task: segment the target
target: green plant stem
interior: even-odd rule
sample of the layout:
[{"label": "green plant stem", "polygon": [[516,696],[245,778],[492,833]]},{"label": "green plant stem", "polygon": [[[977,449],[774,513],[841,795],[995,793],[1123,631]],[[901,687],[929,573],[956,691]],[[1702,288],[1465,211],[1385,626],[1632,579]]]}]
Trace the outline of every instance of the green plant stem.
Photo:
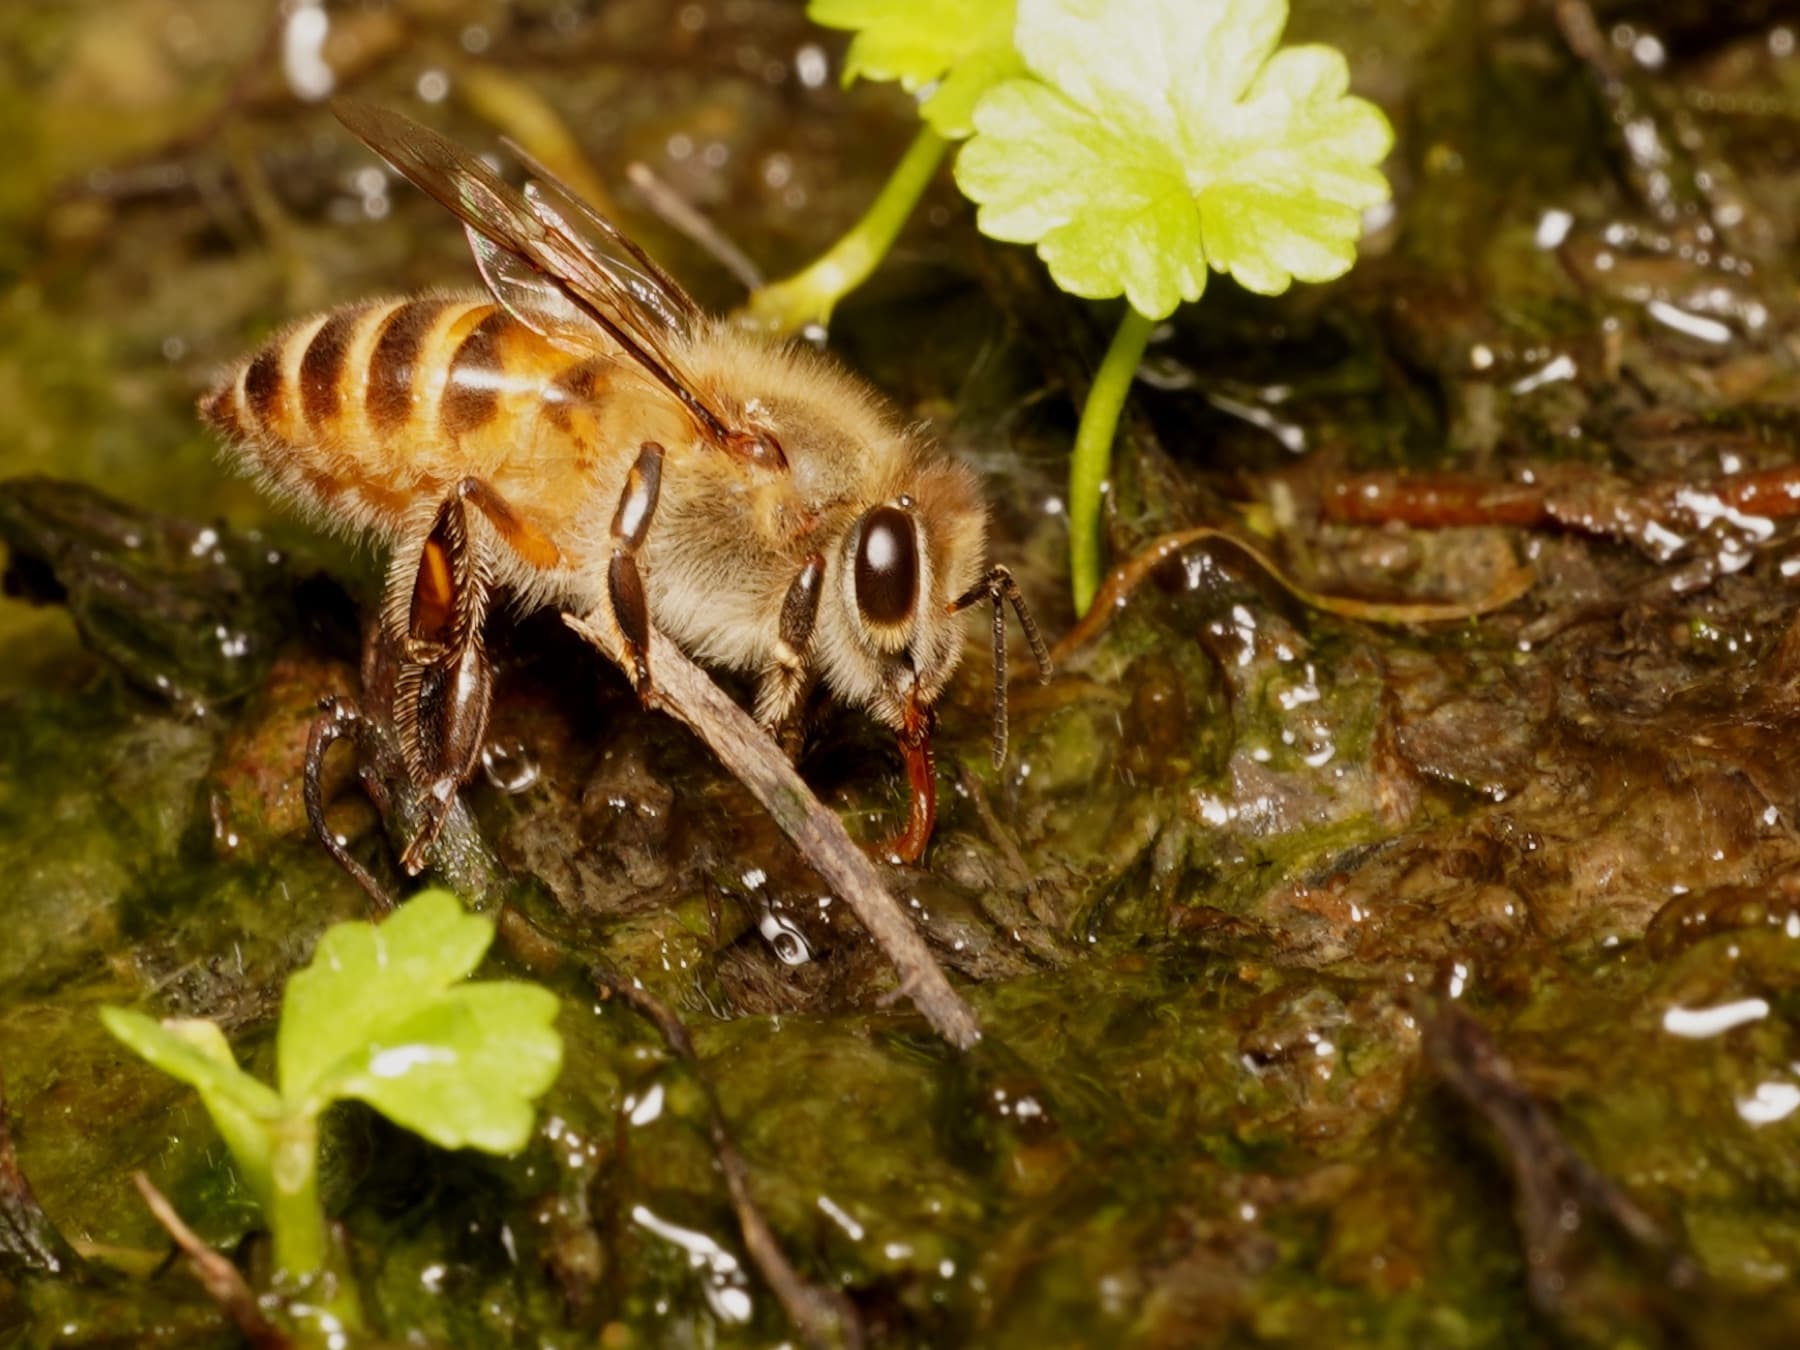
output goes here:
[{"label": "green plant stem", "polygon": [[317,1119],[309,1113],[288,1115],[274,1127],[271,1192],[268,1217],[273,1237],[275,1264],[281,1272],[300,1282],[315,1278],[325,1269],[331,1250],[317,1187]]},{"label": "green plant stem", "polygon": [[317,1320],[354,1331],[361,1327],[361,1310],[353,1288],[341,1278],[318,1191],[318,1117],[311,1111],[299,1110],[284,1118],[274,1128],[272,1180],[267,1216],[273,1237],[275,1265],[282,1276],[306,1290],[303,1302],[311,1307]]},{"label": "green plant stem", "polygon": [[1077,616],[1084,614],[1092,603],[1102,577],[1100,524],[1103,487],[1108,476],[1117,426],[1127,396],[1155,323],[1128,306],[1090,387],[1077,432],[1071,461],[1069,494],[1070,562],[1074,605]]},{"label": "green plant stem", "polygon": [[835,245],[801,272],[762,287],[750,297],[746,313],[755,324],[785,332],[798,332],[810,324],[827,322],[837,302],[868,278],[890,248],[938,169],[950,144],[928,125],[921,130],[866,213]]}]

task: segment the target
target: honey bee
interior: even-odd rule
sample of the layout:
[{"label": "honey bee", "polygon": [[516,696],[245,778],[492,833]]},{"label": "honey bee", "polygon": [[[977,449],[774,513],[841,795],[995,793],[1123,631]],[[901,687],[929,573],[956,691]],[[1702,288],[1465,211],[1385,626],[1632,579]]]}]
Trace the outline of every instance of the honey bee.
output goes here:
[{"label": "honey bee", "polygon": [[986,599],[993,606],[996,765],[1006,750],[1005,604],[1015,609],[1046,680],[1049,656],[1009,571],[986,563],[986,509],[975,475],[903,426],[868,386],[813,349],[754,336],[708,315],[633,242],[520,151],[531,177],[517,190],[472,154],[399,114],[346,100],[334,108],[344,125],[463,221],[486,294],[414,296],[353,304],[294,324],[234,367],[199,405],[238,467],[327,526],[380,541],[392,550],[382,624],[403,661],[391,712],[410,778],[426,799],[425,823],[403,849],[402,866],[416,875],[481,752],[494,685],[482,629],[493,597],[504,593],[523,611],[550,605],[618,635],[637,692],[650,701],[649,634],[653,623],[697,660],[756,677],[755,716],[772,734],[793,733],[815,682],[896,732],[911,784],[909,821],[887,852],[909,863],[922,857],[934,824],[933,709],[961,657],[961,611]]}]

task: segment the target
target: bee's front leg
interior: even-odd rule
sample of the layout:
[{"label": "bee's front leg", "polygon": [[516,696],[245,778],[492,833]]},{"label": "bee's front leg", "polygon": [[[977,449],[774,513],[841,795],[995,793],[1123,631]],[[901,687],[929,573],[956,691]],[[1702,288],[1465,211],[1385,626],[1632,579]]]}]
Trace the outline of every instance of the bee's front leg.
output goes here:
[{"label": "bee's front leg", "polygon": [[396,594],[402,594],[410,572],[411,587],[399,640],[404,662],[396,682],[393,714],[409,776],[425,797],[425,820],[402,853],[401,862],[408,875],[417,875],[442,829],[460,787],[472,774],[479,758],[492,699],[492,670],[480,634],[488,600],[489,572],[481,541],[470,534],[465,493],[459,491],[441,504],[416,558],[403,551],[396,558]]},{"label": "bee's front leg", "polygon": [[648,706],[654,697],[648,661],[651,615],[636,555],[646,536],[658,502],[664,449],[659,443],[645,441],[628,475],[611,526],[612,548],[608,572],[608,589],[614,621],[621,639],[630,675],[641,700]]}]

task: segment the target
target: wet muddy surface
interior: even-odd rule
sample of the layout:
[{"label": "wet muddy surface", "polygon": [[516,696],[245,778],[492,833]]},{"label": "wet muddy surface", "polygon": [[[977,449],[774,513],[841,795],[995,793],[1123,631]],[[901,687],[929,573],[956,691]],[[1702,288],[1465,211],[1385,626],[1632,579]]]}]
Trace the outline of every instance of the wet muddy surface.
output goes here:
[{"label": "wet muddy surface", "polygon": [[[1778,1345],[1800,1335],[1800,467],[1800,22],[1775,3],[1667,4],[1297,3],[1294,34],[1336,42],[1396,124],[1395,197],[1346,280],[1269,302],[1217,283],[1152,345],[1113,485],[1112,556],[1197,524],[1233,530],[1310,590],[1368,601],[1478,601],[1525,565],[1524,598],[1466,622],[1397,628],[1306,607],[1230,544],[1192,546],[1162,562],[1046,687],[1015,679],[1011,758],[988,763],[988,673],[971,658],[942,708],[940,827],[925,864],[889,879],[987,1030],[977,1052],[952,1051],[897,997],[892,969],[740,784],[547,615],[499,622],[500,703],[443,870],[479,906],[508,916],[499,966],[542,977],[563,996],[567,1063],[531,1148],[511,1161],[437,1153],[359,1109],[332,1117],[325,1202],[345,1223],[370,1318],[396,1341],[432,1345],[779,1346],[797,1335],[747,1254],[709,1134],[709,1084],[775,1236],[804,1278],[847,1294],[868,1345]],[[17,1165],[0,1138],[0,1344],[233,1344],[130,1183],[145,1169],[204,1238],[259,1271],[258,1220],[197,1100],[111,1043],[94,1014],[103,1001],[220,1021],[245,1059],[266,1069],[281,983],[330,923],[364,913],[364,895],[309,836],[299,793],[307,730],[321,696],[354,692],[378,560],[309,531],[225,475],[191,411],[212,370],[297,313],[368,294],[474,282],[459,230],[296,93],[276,19],[234,0],[91,0],[0,15],[0,97],[18,154],[0,178],[0,531],[9,558],[0,645],[0,1057]],[[736,303],[731,278],[643,210],[622,169],[642,160],[776,274],[813,256],[853,219],[911,135],[910,109],[892,90],[836,87],[841,45],[790,4],[399,0],[327,7],[326,77],[486,146],[527,89],[563,118],[626,222],[710,304]],[[1061,481],[1077,389],[1109,317],[1056,296],[1030,258],[983,242],[945,180],[875,281],[837,314],[831,345],[986,475],[997,540],[1053,637],[1068,631]],[[904,771],[886,734],[829,714],[813,727],[801,770],[860,840],[885,839],[905,814]],[[331,825],[382,882],[401,886],[382,819],[343,748],[328,761]],[[594,962],[641,982],[685,1021],[695,1065],[583,974]]]}]

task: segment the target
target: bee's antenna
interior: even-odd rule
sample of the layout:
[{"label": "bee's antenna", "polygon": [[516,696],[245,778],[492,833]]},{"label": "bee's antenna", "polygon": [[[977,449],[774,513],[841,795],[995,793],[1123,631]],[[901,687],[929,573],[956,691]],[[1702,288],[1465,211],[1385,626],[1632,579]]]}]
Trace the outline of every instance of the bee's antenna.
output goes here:
[{"label": "bee's antenna", "polygon": [[992,762],[997,770],[1005,761],[1008,737],[1008,693],[1005,613],[1001,590],[990,573],[989,588],[992,601],[992,622],[994,696],[991,746]]},{"label": "bee's antenna", "polygon": [[644,163],[634,161],[627,166],[626,175],[654,213],[666,223],[700,247],[722,266],[750,293],[761,289],[765,280],[760,269],[732,239]]},{"label": "bee's antenna", "polygon": [[993,618],[994,719],[992,734],[992,761],[997,770],[1004,762],[1008,743],[1007,664],[1005,606],[1009,601],[1018,617],[1039,669],[1040,682],[1048,683],[1054,672],[1047,647],[1015,579],[1005,566],[995,564],[984,577],[949,606],[951,613],[960,612],[984,598],[992,600]]}]

